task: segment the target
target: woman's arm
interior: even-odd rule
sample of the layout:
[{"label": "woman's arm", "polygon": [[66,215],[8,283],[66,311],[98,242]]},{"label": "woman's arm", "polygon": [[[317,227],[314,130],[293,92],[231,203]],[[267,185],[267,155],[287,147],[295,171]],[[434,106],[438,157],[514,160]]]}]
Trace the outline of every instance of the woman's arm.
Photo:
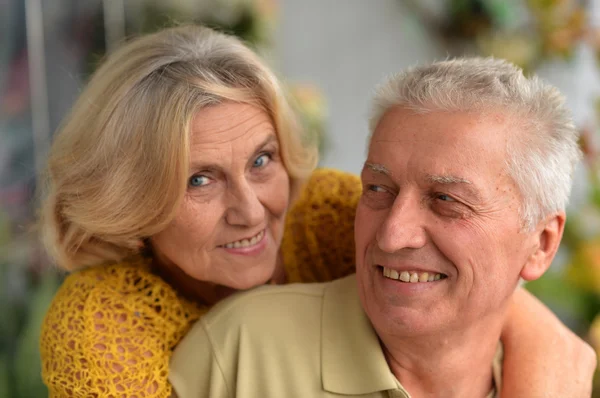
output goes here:
[{"label": "woman's arm", "polygon": [[317,169],[307,182],[300,196],[288,212],[281,250],[289,282],[293,283],[302,282],[306,283],[331,281],[355,272],[354,220],[357,204],[361,196],[362,186],[358,176],[333,169]]},{"label": "woman's arm", "polygon": [[[186,328],[187,320],[182,320],[185,311],[165,284],[156,283],[157,278],[133,266],[127,268],[115,266],[104,273],[87,270],[70,275],[63,284],[53,301],[42,325],[40,346],[42,365],[42,378],[48,389],[50,397],[78,397],[133,396],[159,398],[168,398],[172,391],[167,379],[170,349]],[[155,311],[157,306],[162,307],[160,312]]]},{"label": "woman's arm", "polygon": [[565,326],[556,316],[535,297],[524,289],[519,287],[513,296],[511,306],[501,339],[504,345],[505,354],[503,366],[503,382],[501,390],[501,398],[557,397],[564,398],[579,398],[591,396],[593,375],[597,362],[594,350]]}]

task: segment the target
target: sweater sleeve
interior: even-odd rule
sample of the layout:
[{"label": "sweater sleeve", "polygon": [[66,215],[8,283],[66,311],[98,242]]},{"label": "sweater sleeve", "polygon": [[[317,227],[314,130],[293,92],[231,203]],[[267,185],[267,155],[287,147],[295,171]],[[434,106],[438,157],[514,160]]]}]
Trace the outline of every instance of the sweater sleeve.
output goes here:
[{"label": "sweater sleeve", "polygon": [[286,227],[282,244],[282,254],[289,282],[322,282],[340,278],[355,271],[354,218],[362,190],[360,179],[356,175],[329,169],[319,169],[313,173],[301,194],[290,210],[286,220]]},{"label": "sweater sleeve", "polygon": [[170,287],[162,282],[153,280],[154,275],[142,272],[135,267],[127,268],[112,267],[108,269],[80,271],[69,276],[54,299],[43,323],[40,345],[42,361],[42,377],[49,390],[50,397],[107,397],[170,397],[171,387],[167,380],[169,360],[172,350],[187,324],[185,311]]}]

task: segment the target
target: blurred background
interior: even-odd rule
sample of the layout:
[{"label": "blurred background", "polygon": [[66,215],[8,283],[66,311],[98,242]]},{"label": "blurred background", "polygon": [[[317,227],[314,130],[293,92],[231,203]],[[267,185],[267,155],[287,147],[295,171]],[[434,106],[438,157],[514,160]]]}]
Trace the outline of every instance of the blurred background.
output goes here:
[{"label": "blurred background", "polygon": [[[582,132],[581,144],[586,157],[578,169],[565,238],[558,257],[546,276],[525,286],[549,305],[569,327],[600,350],[600,237],[600,145],[600,0],[368,0],[111,0],[0,0],[0,397],[46,397],[41,381],[38,348],[39,328],[48,304],[63,278],[46,259],[35,235],[36,184],[52,135],[99,61],[125,38],[182,22],[201,22],[238,35],[260,52],[287,83],[299,106],[306,126],[321,139],[322,165],[358,173],[364,158],[369,98],[374,87],[385,76],[409,66],[464,54],[491,54],[519,64],[529,73],[536,73],[562,90]],[[594,395],[600,397],[600,381]]]}]

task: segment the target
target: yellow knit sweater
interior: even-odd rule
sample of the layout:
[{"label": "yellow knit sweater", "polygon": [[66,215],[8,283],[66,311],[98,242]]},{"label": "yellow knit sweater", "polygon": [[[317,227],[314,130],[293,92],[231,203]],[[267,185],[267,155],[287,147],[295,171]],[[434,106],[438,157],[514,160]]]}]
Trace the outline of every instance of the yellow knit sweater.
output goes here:
[{"label": "yellow knit sweater", "polygon": [[[139,257],[126,262],[89,268],[69,275],[55,297],[45,318],[41,335],[42,377],[49,389],[51,397],[170,397],[171,388],[167,381],[169,359],[174,348],[192,324],[210,308],[189,301],[182,297],[166,282],[150,271],[150,259]],[[361,190],[360,180],[355,176],[332,170],[318,170],[312,176],[298,200],[288,213],[282,245],[282,253],[289,282],[323,282],[344,276],[354,271],[354,252],[353,223],[356,206]]]}]

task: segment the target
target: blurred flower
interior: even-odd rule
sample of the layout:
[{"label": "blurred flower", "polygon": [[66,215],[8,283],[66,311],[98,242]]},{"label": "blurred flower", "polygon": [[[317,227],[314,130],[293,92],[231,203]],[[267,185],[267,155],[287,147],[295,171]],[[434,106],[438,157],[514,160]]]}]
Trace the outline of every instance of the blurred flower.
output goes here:
[{"label": "blurred flower", "polygon": [[312,84],[295,84],[290,87],[290,91],[292,96],[299,106],[302,113],[307,117],[314,120],[323,121],[327,112],[325,101],[323,96],[319,88]]},{"label": "blurred flower", "polygon": [[29,79],[29,63],[27,51],[23,51],[8,65],[7,76],[7,80],[8,84],[5,92],[0,98],[0,117],[5,118],[15,117],[23,113],[29,106],[29,96],[30,92]]},{"label": "blurred flower", "polygon": [[597,356],[599,356],[600,358],[600,315],[599,315],[595,317],[594,321],[593,321],[589,330],[589,339],[591,344],[594,348],[596,352]]},{"label": "blurred flower", "polygon": [[271,22],[275,21],[278,14],[279,9],[278,4],[278,0],[254,0],[256,3],[256,8],[260,15],[266,20]]},{"label": "blurred flower", "polygon": [[529,0],[528,4],[535,21],[535,27],[541,39],[544,53],[548,56],[566,56],[570,55],[576,44],[585,34],[587,27],[587,14],[583,6],[578,1],[570,0]]},{"label": "blurred flower", "polygon": [[[584,160],[589,167],[594,167],[598,161],[598,157],[599,153],[597,140],[595,132],[590,126],[584,126],[580,131],[580,147],[582,151],[584,156]],[[597,114],[600,114],[600,99],[597,99],[595,105]]]},{"label": "blurred flower", "polygon": [[509,34],[503,34],[499,33],[480,37],[477,43],[482,53],[492,55],[497,58],[503,58],[520,66],[526,70],[533,65],[539,56],[540,46],[535,37],[536,36],[519,33]]},{"label": "blurred flower", "polygon": [[325,99],[321,91],[317,86],[310,84],[294,84],[289,87],[289,91],[291,100],[299,114],[302,124],[306,132],[308,138],[317,142],[319,146],[319,150],[322,154],[327,144],[325,130],[325,125],[327,114],[327,108]]},{"label": "blurred flower", "polygon": [[600,237],[593,238],[578,242],[573,249],[571,260],[567,268],[566,275],[567,279],[583,289],[600,294]]}]

